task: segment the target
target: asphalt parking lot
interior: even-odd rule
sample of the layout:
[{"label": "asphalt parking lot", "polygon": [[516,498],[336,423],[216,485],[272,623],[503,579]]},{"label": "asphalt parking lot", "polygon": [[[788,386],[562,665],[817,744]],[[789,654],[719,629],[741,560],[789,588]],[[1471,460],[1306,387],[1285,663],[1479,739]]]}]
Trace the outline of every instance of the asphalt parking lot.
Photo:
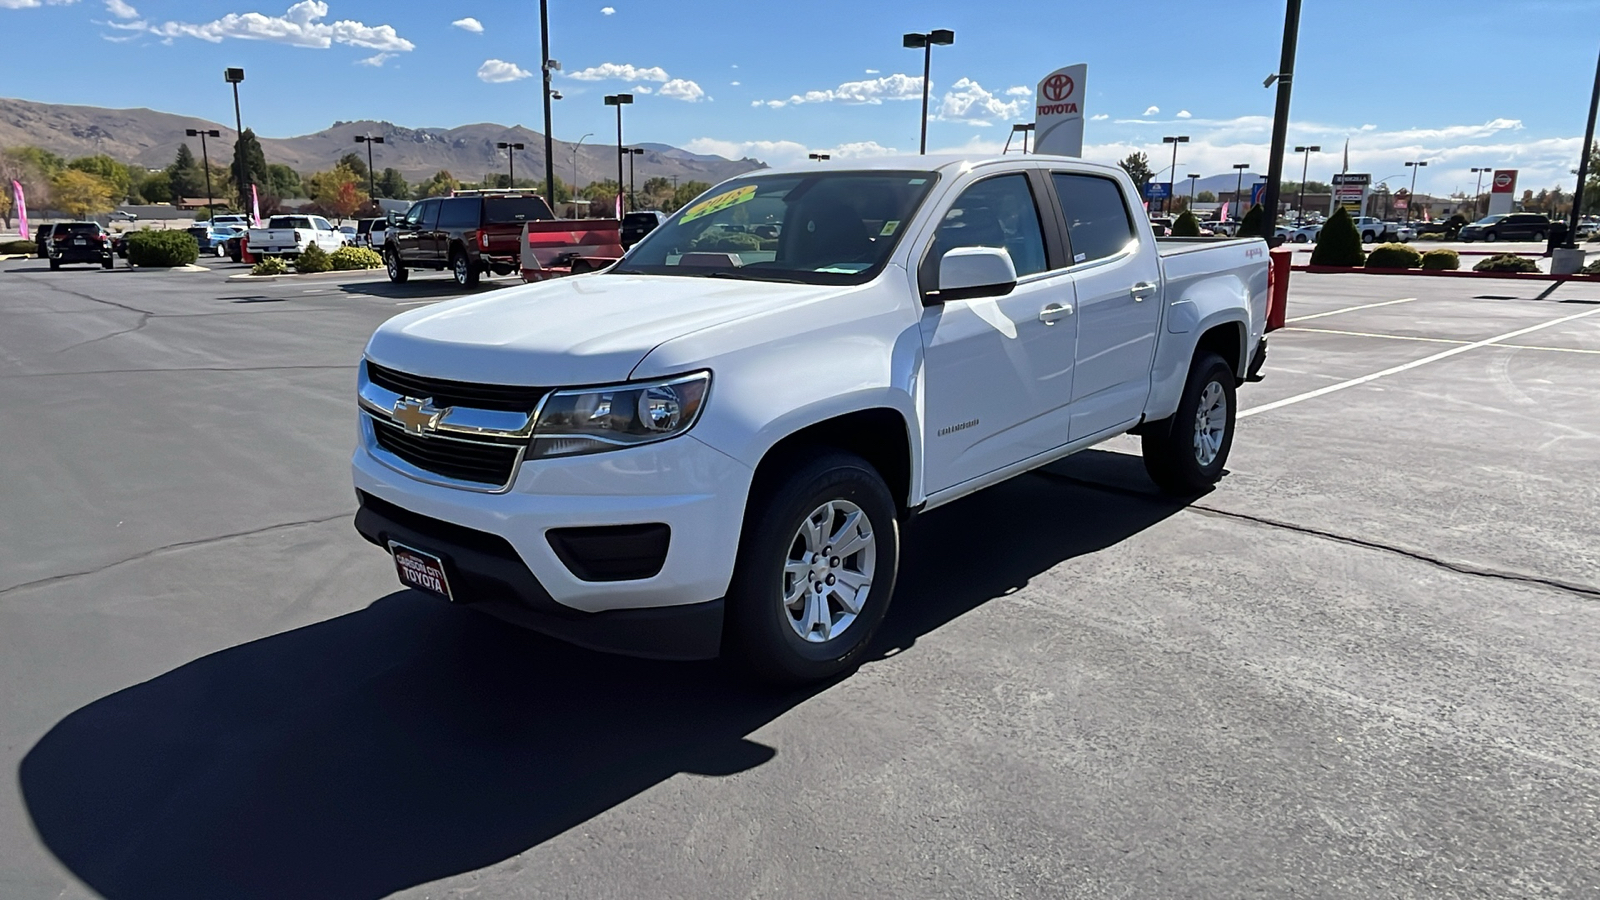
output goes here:
[{"label": "asphalt parking lot", "polygon": [[230,281],[243,267],[211,263],[207,272],[48,271],[41,260],[0,261],[0,763],[0,897],[218,897],[1583,897],[1600,886],[1600,284],[1294,274],[1288,328],[1273,336],[1266,381],[1240,389],[1242,417],[1227,477],[1213,493],[1184,504],[1156,495],[1126,438],[921,517],[909,531],[900,589],[873,659],[851,678],[817,690],[774,696],[741,683],[716,664],[660,664],[587,653],[398,588],[390,562],[351,529],[354,366],[370,330],[397,311],[457,295],[445,278],[391,286],[378,275]]}]

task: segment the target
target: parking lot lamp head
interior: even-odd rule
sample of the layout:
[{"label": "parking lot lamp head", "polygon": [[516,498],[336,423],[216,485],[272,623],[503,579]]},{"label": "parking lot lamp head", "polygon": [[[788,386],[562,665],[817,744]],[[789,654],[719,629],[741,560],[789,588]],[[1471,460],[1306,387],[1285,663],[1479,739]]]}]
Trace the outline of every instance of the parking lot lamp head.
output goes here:
[{"label": "parking lot lamp head", "polygon": [[831,155],[824,153],[817,153],[813,152],[808,154],[809,159],[817,161],[826,161],[831,159]]},{"label": "parking lot lamp head", "polygon": [[924,49],[924,69],[922,81],[922,112],[920,146],[919,152],[925,156],[927,142],[926,138],[931,67],[931,48],[935,45],[950,45],[954,43],[955,36],[953,30],[945,29],[939,29],[926,33],[907,33],[903,35],[903,47],[910,49]]},{"label": "parking lot lamp head", "polygon": [[1240,196],[1242,192],[1242,177],[1244,172],[1250,168],[1250,163],[1242,163],[1231,166],[1236,170],[1237,175],[1236,184],[1236,190],[1233,198],[1234,212],[1237,218],[1242,218],[1242,201]]}]

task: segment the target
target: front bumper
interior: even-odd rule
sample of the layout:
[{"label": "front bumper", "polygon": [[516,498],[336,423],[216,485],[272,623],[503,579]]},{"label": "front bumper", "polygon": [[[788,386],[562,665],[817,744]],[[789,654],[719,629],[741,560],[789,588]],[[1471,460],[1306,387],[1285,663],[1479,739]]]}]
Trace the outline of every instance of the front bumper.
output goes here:
[{"label": "front bumper", "polygon": [[[601,454],[523,462],[511,488],[503,493],[488,493],[423,482],[382,461],[383,451],[374,446],[370,423],[361,416],[361,442],[351,460],[356,490],[380,503],[364,503],[356,525],[369,540],[381,538],[386,530],[410,529],[413,539],[388,538],[448,558],[458,601],[504,608],[504,598],[516,598],[513,611],[527,626],[579,643],[643,655],[681,656],[658,648],[647,653],[628,644],[626,625],[618,625],[625,647],[605,640],[603,623],[682,617],[697,621],[714,618],[720,635],[720,602],[731,580],[752,470],[688,435],[654,444]],[[671,534],[664,557],[653,576],[600,581],[582,566],[562,558],[562,541],[549,533],[566,529],[664,525]],[[495,562],[476,552],[461,552],[462,539],[451,528],[478,533],[504,545]],[[422,529],[401,519],[408,515],[445,526]],[[576,633],[570,623],[590,620],[605,613]],[[665,635],[668,644],[682,641],[681,635]]]}]

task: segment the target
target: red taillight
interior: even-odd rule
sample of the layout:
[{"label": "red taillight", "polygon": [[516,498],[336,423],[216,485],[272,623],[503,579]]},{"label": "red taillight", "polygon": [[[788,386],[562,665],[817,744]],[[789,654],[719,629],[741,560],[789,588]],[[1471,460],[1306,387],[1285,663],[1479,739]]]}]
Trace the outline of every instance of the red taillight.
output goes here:
[{"label": "red taillight", "polygon": [[98,242],[104,243],[107,239],[107,235],[103,234],[96,234],[94,239]]},{"label": "red taillight", "polygon": [[481,250],[489,250],[489,236],[487,232],[481,230],[477,232],[478,244]]}]

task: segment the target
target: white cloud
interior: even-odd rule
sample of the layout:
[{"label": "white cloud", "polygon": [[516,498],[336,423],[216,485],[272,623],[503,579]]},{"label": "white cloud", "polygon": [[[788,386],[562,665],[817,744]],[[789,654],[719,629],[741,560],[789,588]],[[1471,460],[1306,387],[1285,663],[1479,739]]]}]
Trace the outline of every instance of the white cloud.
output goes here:
[{"label": "white cloud", "polygon": [[922,90],[922,78],[901,74],[894,74],[870,80],[846,82],[833,89],[808,91],[804,94],[794,94],[786,100],[774,100],[764,101],[764,105],[772,108],[809,103],[837,102],[878,105],[885,100],[899,100],[920,99]]},{"label": "white cloud", "polygon": [[451,26],[473,33],[484,33],[484,28],[480,21],[472,17],[466,17],[452,21]]},{"label": "white cloud", "polygon": [[[43,5],[40,0],[0,0],[0,8],[18,9],[29,8],[35,8]],[[70,5],[77,2],[77,0],[44,0],[50,5],[56,6],[63,5]]]},{"label": "white cloud", "polygon": [[1192,114],[1187,110],[1181,110],[1176,114],[1176,118],[1181,119],[1192,119]]},{"label": "white cloud", "polygon": [[737,81],[733,81],[729,83],[732,86],[740,86],[741,82]]},{"label": "white cloud", "polygon": [[937,117],[943,120],[962,122],[979,125],[990,125],[996,120],[1011,120],[1019,117],[1023,109],[1031,104],[1026,100],[1003,101],[974,81],[968,78],[961,78],[944,95],[937,111]]},{"label": "white cloud", "polygon": [[686,143],[683,148],[694,153],[719,155],[730,159],[755,158],[773,165],[788,165],[807,161],[809,152],[827,153],[834,159],[867,158],[894,155],[900,152],[894,148],[882,146],[872,141],[846,143],[833,147],[816,148],[793,141],[734,141],[709,138],[697,138]]},{"label": "white cloud", "polygon": [[1144,111],[1143,116],[1150,116],[1160,114],[1160,109],[1156,106],[1150,106]]},{"label": "white cloud", "polygon": [[1011,86],[1005,91],[1005,95],[1019,97],[1026,97],[1035,95],[1035,89],[1025,86]]},{"label": "white cloud", "polygon": [[602,15],[606,16],[610,16],[616,13],[615,8],[607,6],[600,9]]},{"label": "white cloud", "polygon": [[1109,119],[1109,114],[1100,113],[1102,114],[1097,114],[1090,117],[1090,121],[1103,121]]},{"label": "white cloud", "polygon": [[872,75],[880,74],[880,70],[872,68],[864,69],[865,74]]},{"label": "white cloud", "polygon": [[671,79],[661,86],[659,93],[662,97],[690,102],[697,102],[707,98],[704,91],[695,81],[684,79]]},{"label": "white cloud", "polygon": [[635,94],[648,95],[653,92],[653,88],[643,85],[636,85],[631,89]]},{"label": "white cloud", "polygon": [[617,64],[608,62],[597,66],[569,73],[567,77],[584,81],[596,81],[610,79],[632,81],[644,81],[667,82],[671,77],[661,67],[639,67],[629,64]]},{"label": "white cloud", "polygon": [[513,63],[497,59],[489,59],[484,62],[477,71],[477,77],[487,83],[504,83],[531,77],[532,73],[519,67]]},{"label": "white cloud", "polygon": [[106,7],[108,12],[113,16],[119,19],[137,19],[139,15],[136,9],[123,0],[106,0]]},{"label": "white cloud", "polygon": [[165,38],[190,37],[218,44],[225,39],[263,40],[326,50],[334,43],[390,52],[403,52],[415,49],[412,42],[399,36],[391,25],[371,26],[352,20],[341,20],[330,23],[321,21],[328,16],[328,4],[322,0],[302,0],[292,5],[283,16],[269,16],[255,12],[240,14],[231,13],[209,23],[197,24],[169,21],[159,25],[146,25],[143,30]]},{"label": "white cloud", "polygon": [[397,54],[389,52],[381,52],[372,56],[358,60],[356,64],[378,68],[382,68],[387,60],[396,56]]}]

